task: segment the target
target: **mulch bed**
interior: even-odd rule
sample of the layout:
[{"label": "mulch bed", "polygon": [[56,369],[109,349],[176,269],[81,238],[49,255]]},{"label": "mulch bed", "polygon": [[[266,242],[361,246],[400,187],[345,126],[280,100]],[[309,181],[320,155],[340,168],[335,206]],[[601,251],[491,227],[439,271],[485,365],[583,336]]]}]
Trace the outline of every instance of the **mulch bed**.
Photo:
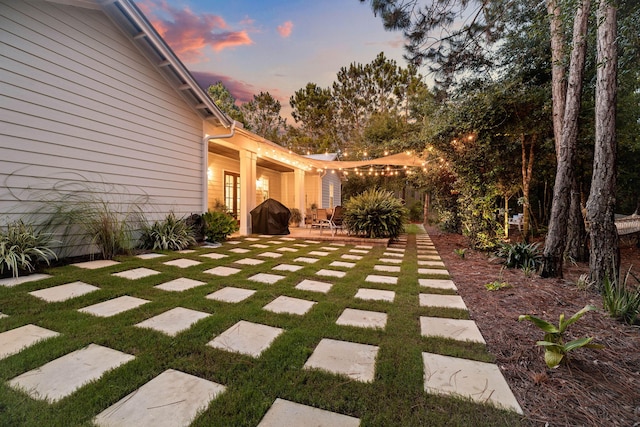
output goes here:
[{"label": "mulch bed", "polygon": [[[532,314],[557,324],[559,314],[564,313],[568,318],[589,303],[602,309],[602,298],[595,290],[579,290],[574,284],[580,274],[589,272],[587,264],[565,266],[565,279],[544,279],[534,274],[527,278],[521,270],[502,269],[502,265],[489,254],[467,249],[463,259],[453,249],[469,247],[466,238],[460,235],[444,233],[435,227],[426,228],[469,309],[471,318],[476,321],[487,343],[489,352],[493,355],[525,413],[525,424],[536,426],[640,426],[640,327],[627,325],[609,317],[605,311],[590,311],[568,329],[569,340],[593,335],[594,342],[607,346],[601,350],[581,348],[571,353],[569,363],[549,370],[543,360],[543,349],[534,343],[543,338],[543,332],[530,322],[518,322],[518,315]],[[633,272],[640,273],[640,250],[634,244],[628,244],[621,248],[623,272],[633,265]],[[484,285],[498,279],[508,282],[511,287],[489,292]]]}]

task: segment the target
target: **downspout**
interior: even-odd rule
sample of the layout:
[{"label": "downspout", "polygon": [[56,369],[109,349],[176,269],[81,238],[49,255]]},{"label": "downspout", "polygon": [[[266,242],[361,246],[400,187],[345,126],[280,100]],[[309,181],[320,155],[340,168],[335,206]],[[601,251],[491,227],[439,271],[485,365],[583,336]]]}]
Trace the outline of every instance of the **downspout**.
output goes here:
[{"label": "downspout", "polygon": [[209,140],[214,139],[225,139],[233,137],[235,133],[237,120],[233,120],[233,121],[230,127],[230,132],[226,134],[214,135],[205,135],[202,141],[202,162],[203,170],[202,177],[203,181],[202,210],[203,213],[208,211],[208,144]]}]

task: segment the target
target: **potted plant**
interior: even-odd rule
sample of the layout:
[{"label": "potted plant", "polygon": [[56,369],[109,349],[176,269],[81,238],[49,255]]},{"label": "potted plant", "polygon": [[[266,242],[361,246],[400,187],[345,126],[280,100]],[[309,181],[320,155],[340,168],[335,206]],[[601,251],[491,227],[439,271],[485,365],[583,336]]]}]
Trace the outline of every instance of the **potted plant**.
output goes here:
[{"label": "potted plant", "polygon": [[296,227],[301,223],[303,219],[300,210],[296,208],[291,208],[290,211],[291,215],[289,221],[289,225]]}]

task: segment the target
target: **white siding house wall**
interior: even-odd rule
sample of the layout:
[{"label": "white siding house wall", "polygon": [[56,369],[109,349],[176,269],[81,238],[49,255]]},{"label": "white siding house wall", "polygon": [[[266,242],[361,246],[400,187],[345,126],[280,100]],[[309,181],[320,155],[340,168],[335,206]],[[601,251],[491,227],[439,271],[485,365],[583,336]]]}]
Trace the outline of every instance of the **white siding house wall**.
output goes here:
[{"label": "white siding house wall", "polygon": [[224,204],[224,176],[225,172],[240,174],[240,169],[239,160],[229,158],[209,152],[208,161],[208,171],[211,173],[208,173],[208,205],[210,210],[214,208],[217,202]]},{"label": "white siding house wall", "polygon": [[[341,180],[338,174],[336,173],[327,172],[322,179],[322,202],[321,207],[325,208],[329,208],[341,205]],[[330,185],[333,184],[333,206],[331,206],[330,199]]]},{"label": "white siding house wall", "polygon": [[116,200],[149,198],[149,215],[159,217],[172,210],[179,214],[201,212],[202,195],[202,120],[110,20],[100,11],[30,0],[18,1],[0,0],[0,102],[2,106],[0,121],[0,217],[17,217],[37,209],[40,201],[60,198],[69,190],[87,190]]}]

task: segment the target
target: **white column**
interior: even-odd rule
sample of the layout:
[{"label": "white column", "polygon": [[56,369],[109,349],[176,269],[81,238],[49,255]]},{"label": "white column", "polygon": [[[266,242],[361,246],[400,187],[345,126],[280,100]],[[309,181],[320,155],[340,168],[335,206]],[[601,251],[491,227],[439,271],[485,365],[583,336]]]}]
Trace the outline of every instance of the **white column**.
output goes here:
[{"label": "white column", "polygon": [[256,180],[257,176],[256,169],[257,154],[253,152],[242,149],[240,151],[240,181],[241,185],[240,204],[240,227],[239,231],[241,235],[247,235],[252,233],[250,212],[256,207]]},{"label": "white column", "polygon": [[305,171],[301,169],[296,169],[294,172],[294,206],[299,210],[302,215],[303,220],[300,226],[304,226],[304,217],[306,213],[305,200]]}]

